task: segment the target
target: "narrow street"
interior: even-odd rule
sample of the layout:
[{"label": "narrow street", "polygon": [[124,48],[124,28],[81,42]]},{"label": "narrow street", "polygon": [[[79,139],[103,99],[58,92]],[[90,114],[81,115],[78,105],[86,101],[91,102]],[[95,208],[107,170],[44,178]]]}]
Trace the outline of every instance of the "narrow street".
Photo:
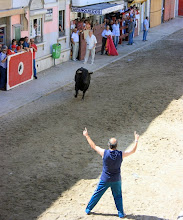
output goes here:
[{"label": "narrow street", "polygon": [[183,207],[183,138],[182,134],[183,130],[183,52],[183,28],[173,34],[125,57],[105,67],[94,73],[98,77],[93,77],[83,102],[81,92],[77,99],[74,98],[74,89],[73,84],[63,87],[0,118],[0,159],[1,163],[0,174],[0,220],[31,220],[35,219],[42,220],[111,220],[118,219],[117,212],[110,190],[108,190],[94,209],[91,215],[87,216],[84,211],[99,179],[102,169],[102,159],[94,152],[90,148],[82,134],[83,129],[87,127],[89,134],[97,145],[107,149],[108,138],[115,136],[118,140],[119,144],[118,150],[123,150],[133,145],[133,133],[135,129],[140,135],[139,145],[136,153],[123,161],[122,168],[123,196],[124,210],[127,215],[126,219],[147,220],[161,220],[166,219],[175,220]]}]

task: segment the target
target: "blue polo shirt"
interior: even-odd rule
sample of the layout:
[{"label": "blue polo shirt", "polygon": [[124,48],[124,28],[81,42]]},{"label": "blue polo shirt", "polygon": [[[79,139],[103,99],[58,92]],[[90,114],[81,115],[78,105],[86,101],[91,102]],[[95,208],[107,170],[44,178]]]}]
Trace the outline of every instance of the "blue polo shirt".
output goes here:
[{"label": "blue polo shirt", "polygon": [[29,48],[29,43],[27,43],[26,40],[23,44],[24,49],[25,47]]},{"label": "blue polo shirt", "polygon": [[6,62],[3,63],[2,60],[4,60],[7,56],[5,53],[1,52],[0,55],[0,66],[4,68],[5,70],[7,67],[7,59]]},{"label": "blue polo shirt", "polygon": [[116,182],[121,180],[121,164],[123,159],[122,158],[122,151],[114,150],[106,150],[104,151],[103,162],[103,170],[101,176],[101,180],[105,182]]}]

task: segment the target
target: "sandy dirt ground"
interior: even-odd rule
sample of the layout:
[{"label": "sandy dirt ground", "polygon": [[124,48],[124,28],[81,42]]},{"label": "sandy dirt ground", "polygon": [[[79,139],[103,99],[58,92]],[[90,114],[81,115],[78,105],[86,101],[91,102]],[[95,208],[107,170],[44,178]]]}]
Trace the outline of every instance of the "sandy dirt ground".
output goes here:
[{"label": "sandy dirt ground", "polygon": [[0,220],[7,220],[100,220],[114,220],[118,218],[111,191],[107,191],[88,217],[84,211],[100,177],[102,166],[102,160],[99,155],[91,150],[82,134],[83,128],[87,127],[90,135],[97,145],[107,149],[108,138],[115,136],[119,142],[119,150],[123,150],[134,145],[133,133],[135,129],[140,135],[139,145],[136,153],[123,161],[122,168],[122,183],[124,210],[127,215],[125,219],[149,220],[168,219],[174,220],[183,209],[183,66],[183,29],[168,37],[101,69],[92,76],[91,86],[85,96],[85,100],[81,101],[81,95],[75,100],[74,95],[74,84],[69,85],[54,92],[1,118],[0,121]]}]

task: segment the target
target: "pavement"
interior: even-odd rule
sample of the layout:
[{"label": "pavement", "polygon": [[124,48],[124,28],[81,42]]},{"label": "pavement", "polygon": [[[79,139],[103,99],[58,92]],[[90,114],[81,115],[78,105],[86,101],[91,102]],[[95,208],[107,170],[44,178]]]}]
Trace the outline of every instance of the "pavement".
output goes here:
[{"label": "pavement", "polygon": [[[73,85],[73,91],[74,89],[74,79],[75,71],[82,66],[86,68],[90,71],[96,72],[98,70],[122,58],[143,48],[148,46],[153,43],[183,28],[183,17],[176,17],[175,19],[171,20],[156,27],[149,29],[147,37],[148,41],[144,42],[142,41],[142,37],[143,33],[140,31],[140,35],[134,38],[134,45],[127,45],[128,42],[124,41],[122,45],[118,45],[118,56],[111,56],[96,54],[94,64],[83,64],[83,61],[77,61],[75,62],[70,60],[56,66],[50,68],[37,74],[38,78],[37,80],[34,80],[19,86],[8,91],[0,91],[0,117],[1,117],[20,108],[25,105],[32,102],[61,88],[70,84]],[[98,77],[95,73],[91,77]]]}]

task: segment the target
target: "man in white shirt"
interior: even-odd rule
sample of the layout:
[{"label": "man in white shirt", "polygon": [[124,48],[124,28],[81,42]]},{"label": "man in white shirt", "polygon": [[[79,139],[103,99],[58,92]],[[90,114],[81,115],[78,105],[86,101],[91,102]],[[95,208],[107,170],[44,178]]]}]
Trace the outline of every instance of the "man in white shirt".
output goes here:
[{"label": "man in white shirt", "polygon": [[[106,43],[107,37],[109,36],[113,36],[113,34],[110,29],[109,24],[108,26],[107,24],[106,29],[103,30],[102,35],[103,39],[102,37],[102,42],[101,55],[103,55]],[[107,55],[107,52],[106,53]]]},{"label": "man in white shirt", "polygon": [[72,52],[73,53],[72,56],[73,61],[76,61],[77,55],[78,57],[79,45],[79,30],[78,32],[77,28],[75,28],[73,34],[72,32],[71,40],[73,49]]},{"label": "man in white shirt", "polygon": [[112,27],[113,31],[112,32],[114,36],[114,39],[113,39],[115,47],[117,50],[117,46],[119,42],[120,30],[119,23],[117,19],[115,22],[115,25],[114,23]]},{"label": "man in white shirt", "polygon": [[84,62],[84,64],[86,64],[88,60],[90,53],[91,51],[91,64],[95,63],[94,62],[95,54],[95,48],[97,44],[97,40],[95,36],[94,34],[93,36],[93,32],[94,31],[90,30],[88,35],[86,39],[86,45],[87,43],[86,48],[86,52]]},{"label": "man in white shirt", "polygon": [[147,16],[143,23],[143,41],[147,41],[146,38],[147,38],[147,34],[149,27],[149,23],[148,18]]},{"label": "man in white shirt", "polygon": [[35,23],[33,28],[32,31],[32,36],[34,39],[37,35],[37,23]]},{"label": "man in white shirt", "polygon": [[91,52],[91,64],[95,63],[94,62],[95,54],[95,49],[97,42],[96,38],[93,34],[93,31],[91,30],[90,29],[89,34],[86,39],[87,46],[86,47],[86,52],[84,60],[84,64],[86,64],[88,60],[90,52]]}]

